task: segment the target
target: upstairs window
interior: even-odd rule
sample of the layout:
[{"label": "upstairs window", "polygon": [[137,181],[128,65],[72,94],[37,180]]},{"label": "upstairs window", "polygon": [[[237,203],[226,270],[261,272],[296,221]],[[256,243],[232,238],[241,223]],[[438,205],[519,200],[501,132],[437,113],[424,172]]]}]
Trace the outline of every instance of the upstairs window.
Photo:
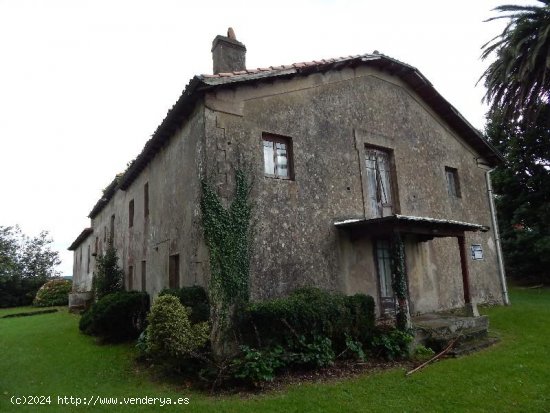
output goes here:
[{"label": "upstairs window", "polygon": [[291,142],[289,138],[274,135],[264,134],[263,137],[264,174],[269,177],[280,179],[292,179],[293,170],[292,167],[292,151]]},{"label": "upstairs window", "polygon": [[148,183],[145,183],[144,186],[144,216],[147,217],[149,216],[149,187]]},{"label": "upstairs window", "polygon": [[134,223],[134,200],[132,199],[129,203],[129,228],[133,227]]},{"label": "upstairs window", "polygon": [[371,212],[377,217],[387,216],[393,214],[392,185],[392,168],[390,160],[391,156],[389,151],[367,147],[366,152],[366,165],[367,194]]},{"label": "upstairs window", "polygon": [[114,240],[115,222],[115,217],[114,213],[111,217],[110,222],[110,226],[109,243],[112,245],[114,245]]},{"label": "upstairs window", "polygon": [[457,168],[445,167],[445,173],[447,185],[448,194],[452,197],[457,198],[461,198],[460,184],[459,180]]}]

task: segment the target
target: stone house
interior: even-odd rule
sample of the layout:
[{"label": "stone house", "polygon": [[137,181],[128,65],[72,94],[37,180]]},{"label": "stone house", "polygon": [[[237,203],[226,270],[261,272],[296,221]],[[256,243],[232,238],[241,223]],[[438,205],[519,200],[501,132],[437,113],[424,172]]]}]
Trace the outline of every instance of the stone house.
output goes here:
[{"label": "stone house", "polygon": [[251,299],[256,300],[283,295],[300,286],[313,285],[350,294],[361,292],[374,296],[380,316],[392,312],[396,305],[391,285],[389,243],[392,233],[399,232],[404,240],[411,313],[417,314],[466,306],[475,312],[475,303],[506,303],[508,299],[493,206],[489,172],[502,158],[416,68],[379,53],[368,54],[250,70],[245,68],[245,47],[230,30],[227,36],[216,36],[212,46],[214,74],[194,77],[133,163],[106,188],[103,195],[90,212],[91,226],[83,231],[69,248],[74,251],[74,303],[90,289],[96,254],[101,254],[111,239],[118,251],[127,289],[147,290],[154,297],[162,288],[209,284],[208,251],[203,240],[200,206],[200,179],[206,177],[215,183],[222,198],[230,201],[234,185],[234,173],[238,165],[248,165],[254,183],[251,195],[254,206],[254,230],[251,260]]}]

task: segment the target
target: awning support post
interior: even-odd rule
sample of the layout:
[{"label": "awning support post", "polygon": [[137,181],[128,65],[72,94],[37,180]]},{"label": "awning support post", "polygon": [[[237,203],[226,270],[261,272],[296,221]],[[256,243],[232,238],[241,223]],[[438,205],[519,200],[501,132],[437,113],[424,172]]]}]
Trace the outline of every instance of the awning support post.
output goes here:
[{"label": "awning support post", "polygon": [[465,238],[464,234],[457,236],[457,238],[460,254],[461,265],[463,284],[464,293],[465,309],[468,316],[474,317],[478,317],[479,313],[476,304],[471,300],[470,284],[467,255],[466,247],[465,242]]}]

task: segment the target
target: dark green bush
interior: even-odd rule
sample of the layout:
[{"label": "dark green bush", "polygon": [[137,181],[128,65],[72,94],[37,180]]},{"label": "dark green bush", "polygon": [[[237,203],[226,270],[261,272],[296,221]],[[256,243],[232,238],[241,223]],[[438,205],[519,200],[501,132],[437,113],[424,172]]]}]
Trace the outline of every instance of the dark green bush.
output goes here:
[{"label": "dark green bush", "polygon": [[309,368],[320,368],[329,366],[333,363],[336,356],[334,352],[332,342],[328,337],[315,335],[309,343],[304,336],[300,336],[295,342],[290,345],[290,351],[289,357],[292,363],[296,365],[300,365]]},{"label": "dark green bush", "polygon": [[240,313],[239,329],[243,342],[254,347],[266,347],[278,345],[286,345],[303,336],[306,342],[312,343],[315,337],[325,337],[331,340],[334,351],[339,352],[346,348],[346,336],[364,343],[369,341],[373,333],[375,320],[374,311],[374,300],[370,296],[359,294],[352,296],[346,296],[340,293],[334,293],[314,288],[305,288],[294,291],[289,297],[251,304]]},{"label": "dark green bush", "polygon": [[172,295],[177,297],[183,306],[192,309],[189,318],[192,324],[209,321],[210,311],[210,307],[207,293],[203,287],[197,286],[192,286],[190,287],[185,287],[177,289],[165,289],[160,292],[159,296],[168,295]]},{"label": "dark green bush", "polygon": [[241,356],[235,358],[231,365],[234,377],[257,386],[260,382],[271,381],[274,379],[276,371],[286,365],[286,359],[285,350],[280,346],[270,349],[259,350],[245,346],[241,346]]},{"label": "dark green bush", "polygon": [[372,339],[370,345],[372,354],[378,358],[384,358],[388,360],[393,360],[407,358],[410,356],[410,345],[414,338],[410,332],[393,328],[389,329],[380,329]]},{"label": "dark green bush", "polygon": [[117,292],[108,294],[92,305],[92,307],[82,315],[79,325],[80,330],[87,334],[97,336],[109,341],[119,341],[137,338],[145,326],[146,317],[149,307],[149,297],[147,293],[143,292],[132,291],[130,292]]},{"label": "dark green bush", "polygon": [[72,288],[72,281],[60,278],[56,278],[46,282],[38,291],[32,305],[42,307],[68,305],[68,295]]}]

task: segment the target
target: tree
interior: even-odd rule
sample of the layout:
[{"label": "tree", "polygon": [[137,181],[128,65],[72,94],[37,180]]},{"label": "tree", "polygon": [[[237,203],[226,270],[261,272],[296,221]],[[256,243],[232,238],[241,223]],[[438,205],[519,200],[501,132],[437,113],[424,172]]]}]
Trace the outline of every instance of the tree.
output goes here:
[{"label": "tree", "polygon": [[550,0],[538,0],[540,5],[521,6],[517,5],[506,5],[500,6],[493,10],[507,14],[491,18],[487,20],[510,19],[509,23],[501,34],[490,41],[483,46],[482,59],[486,59],[496,52],[496,59],[485,71],[480,80],[484,78],[487,89],[485,98],[491,105],[494,110],[500,110],[503,118],[508,121],[524,118],[531,120],[537,115],[539,109],[547,104],[550,96],[550,78],[548,71],[550,67]]},{"label": "tree", "polygon": [[93,279],[93,290],[96,301],[108,294],[123,290],[123,272],[118,263],[117,251],[110,242],[105,253],[105,254],[97,257],[96,264],[96,270]]},{"label": "tree", "polygon": [[18,226],[12,227],[0,226],[0,307],[14,306],[31,304],[38,289],[49,279],[59,275],[55,268],[60,262],[58,252],[51,249],[52,242],[47,231],[43,231],[37,236],[31,238],[23,234]]},{"label": "tree", "polygon": [[507,274],[517,280],[536,282],[550,282],[550,108],[547,104],[537,110],[539,114],[535,120],[528,121],[508,122],[503,114],[497,110],[490,111],[487,119],[486,138],[503,153],[507,163],[498,167],[492,174],[503,250]]}]

